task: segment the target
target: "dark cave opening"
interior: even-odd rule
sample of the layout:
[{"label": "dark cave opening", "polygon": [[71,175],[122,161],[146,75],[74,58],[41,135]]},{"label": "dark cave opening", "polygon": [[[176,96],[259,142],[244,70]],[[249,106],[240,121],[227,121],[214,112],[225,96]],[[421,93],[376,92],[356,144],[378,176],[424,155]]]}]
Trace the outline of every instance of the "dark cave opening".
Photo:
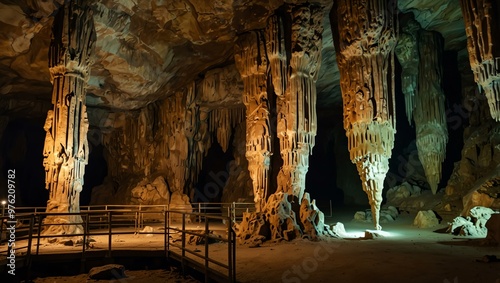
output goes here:
[{"label": "dark cave opening", "polygon": [[[43,165],[43,151],[45,136],[45,132],[43,128],[44,119],[26,118],[19,118],[9,122],[2,136],[1,145],[2,179],[6,181],[2,184],[7,184],[7,174],[8,170],[15,170],[15,178],[16,200],[15,206],[26,206],[30,207],[37,206],[45,206],[48,199],[49,192],[45,187],[45,173]],[[1,192],[1,198],[5,200],[7,191],[6,189]]]},{"label": "dark cave opening", "polygon": [[195,194],[192,200],[193,203],[205,202],[216,203],[221,202],[221,198],[223,193],[223,190],[229,177],[230,169],[229,165],[234,158],[232,152],[232,147],[233,135],[230,140],[228,149],[225,153],[222,148],[215,138],[212,145],[208,151],[207,155],[203,159],[203,165],[201,170],[198,175],[198,180],[195,186]]},{"label": "dark cave opening", "polygon": [[[3,184],[7,184],[7,172],[11,169],[15,171],[16,205],[30,207],[45,207],[49,196],[49,192],[45,187],[45,171],[43,165],[43,151],[46,132],[43,130],[44,119],[40,118],[20,118],[10,121],[5,130],[0,141],[1,149],[1,166],[2,172],[1,176]],[[102,183],[107,173],[107,164],[103,156],[103,145],[90,145],[89,163],[87,164],[83,189],[80,198],[80,205],[89,205],[92,188]],[[6,190],[1,190],[0,199],[6,199]]]},{"label": "dark cave opening", "polygon": [[80,196],[80,205],[84,206],[89,205],[91,200],[92,188],[96,187],[103,184],[104,180],[107,175],[107,163],[104,156],[104,146],[100,144],[92,146],[92,143],[89,142],[90,150],[88,163],[86,167],[84,178],[84,184],[83,189]]},{"label": "dark cave opening", "polygon": [[[316,199],[316,205],[325,213],[327,212],[331,201],[333,206],[344,206],[344,192],[339,188],[337,180],[341,174],[339,171],[337,152],[336,146],[343,146],[337,145],[335,136],[332,132],[335,125],[335,120],[330,117],[323,117],[320,111],[318,117],[317,134],[315,140],[315,144],[312,153],[309,157],[309,169],[306,178],[306,188],[305,192],[309,193],[312,199]],[[344,151],[348,151],[346,142]]]}]

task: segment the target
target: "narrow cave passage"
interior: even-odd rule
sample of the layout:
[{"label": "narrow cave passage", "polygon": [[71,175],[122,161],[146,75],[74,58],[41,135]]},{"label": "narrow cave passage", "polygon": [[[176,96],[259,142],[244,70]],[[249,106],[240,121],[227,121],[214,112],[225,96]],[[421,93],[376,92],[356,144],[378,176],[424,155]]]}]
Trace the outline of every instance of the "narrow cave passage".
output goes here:
[{"label": "narrow cave passage", "polygon": [[233,159],[232,150],[231,145],[225,153],[215,138],[214,142],[208,151],[207,155],[204,157],[202,170],[198,173],[198,181],[195,188],[196,189],[195,194],[192,200],[193,203],[204,202],[209,202],[214,203],[221,202],[224,187],[229,177],[229,164]]}]

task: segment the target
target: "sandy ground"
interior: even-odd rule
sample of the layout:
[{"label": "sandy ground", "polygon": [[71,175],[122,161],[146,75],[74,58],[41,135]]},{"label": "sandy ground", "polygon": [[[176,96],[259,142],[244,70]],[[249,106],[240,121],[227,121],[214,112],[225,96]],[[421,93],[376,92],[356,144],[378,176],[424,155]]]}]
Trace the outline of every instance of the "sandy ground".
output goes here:
[{"label": "sandy ground", "polygon": [[[484,246],[479,239],[460,237],[433,231],[446,227],[446,223],[431,229],[419,229],[411,225],[415,215],[403,213],[395,222],[383,224],[385,236],[374,239],[363,239],[364,231],[372,228],[370,223],[358,223],[349,221],[353,214],[345,215],[326,220],[330,223],[343,222],[347,231],[353,237],[349,239],[334,239],[318,242],[300,239],[289,242],[266,243],[256,249],[243,246],[237,246],[237,281],[242,282],[414,282],[441,282],[445,283],[482,282],[500,283],[500,262],[483,262],[484,255],[495,255],[500,258],[500,246]],[[118,280],[97,282],[197,282],[191,278],[182,278],[178,273],[162,270],[127,271],[128,278]],[[139,248],[158,246],[163,241],[161,236],[157,235],[150,237],[129,235],[113,238],[113,245],[133,246]],[[70,277],[61,277],[39,278],[34,282],[88,282],[86,274]],[[219,244],[210,244],[210,255],[224,263],[227,258],[227,246]],[[106,245],[106,240],[97,238],[93,248],[97,249]],[[203,250],[202,246],[191,245],[193,249]]]}]

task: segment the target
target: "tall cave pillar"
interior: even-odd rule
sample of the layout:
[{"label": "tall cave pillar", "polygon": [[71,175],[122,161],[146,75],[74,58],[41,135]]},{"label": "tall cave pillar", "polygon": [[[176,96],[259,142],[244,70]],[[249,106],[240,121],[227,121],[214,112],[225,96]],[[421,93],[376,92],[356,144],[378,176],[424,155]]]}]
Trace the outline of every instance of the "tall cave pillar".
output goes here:
[{"label": "tall cave pillar", "polygon": [[420,25],[414,18],[413,13],[409,13],[404,15],[400,18],[401,28],[398,38],[397,45],[395,49],[395,53],[402,68],[401,80],[402,84],[402,89],[405,99],[405,106],[406,114],[409,124],[412,125],[413,113],[416,104],[415,101],[418,90],[419,66],[420,59],[418,45],[418,33],[420,29]]},{"label": "tall cave pillar", "polygon": [[479,87],[483,89],[488,101],[491,116],[495,121],[500,121],[500,36],[500,6],[497,0],[460,0],[464,22],[466,27],[467,42],[467,46],[471,68],[474,74],[475,80]]},{"label": "tall cave pillar", "polygon": [[[52,97],[53,110],[49,110],[45,124],[46,136],[43,153],[46,176],[46,187],[50,192],[47,208],[47,212],[79,212],[79,196],[83,186],[85,169],[88,160],[89,150],[87,138],[87,133],[89,125],[87,117],[85,89],[90,71],[90,58],[95,39],[94,27],[90,9],[86,6],[85,2],[80,0],[67,1],[55,17],[52,32],[52,38],[49,51],[49,67],[53,86]],[[48,227],[45,231],[51,234],[71,234],[79,232],[80,225],[54,225]],[[59,224],[81,222],[81,217],[57,216],[50,216],[45,219],[45,224]]]},{"label": "tall cave pillar", "polygon": [[[280,141],[280,152],[283,162],[277,181],[278,186],[277,191],[296,197],[300,203],[304,195],[305,189],[305,180],[309,165],[309,157],[314,146],[317,127],[316,104],[316,82],[321,62],[323,6],[305,3],[305,5],[286,5],[286,17],[289,17],[291,25],[289,30],[285,30],[282,25],[282,20],[275,16],[270,19],[266,33],[268,55],[270,59],[270,72],[272,77],[273,85],[277,98],[277,135]],[[286,40],[290,42],[289,50],[284,49]],[[288,59],[286,53],[290,54]]]},{"label": "tall cave pillar", "polygon": [[395,26],[395,7],[391,7],[385,0],[341,0],[335,2],[330,14],[335,47],[337,52],[337,60],[341,76],[340,82],[343,100],[344,121],[351,161],[356,164],[362,183],[363,188],[368,196],[376,229],[381,229],[379,222],[379,212],[382,200],[383,183],[389,168],[388,162],[394,145],[395,125],[394,72],[394,48],[396,43]]},{"label": "tall cave pillar", "polygon": [[444,106],[445,95],[441,87],[442,75],[442,54],[444,47],[443,39],[439,33],[431,31],[421,31],[419,34],[419,50],[420,54],[419,75],[419,86],[416,98],[416,105],[414,116],[416,131],[416,142],[419,158],[423,166],[427,180],[433,193],[436,194],[441,177],[442,165],[446,155],[446,145],[448,141],[448,136],[446,118]]},{"label": "tall cave pillar", "polygon": [[243,99],[246,107],[246,157],[248,161],[248,167],[253,184],[254,200],[257,212],[262,211],[266,201],[269,181],[268,175],[272,151],[271,146],[271,138],[269,114],[269,101],[267,91],[267,62],[263,36],[258,32],[252,32],[241,35],[235,49],[235,61],[244,83]]}]

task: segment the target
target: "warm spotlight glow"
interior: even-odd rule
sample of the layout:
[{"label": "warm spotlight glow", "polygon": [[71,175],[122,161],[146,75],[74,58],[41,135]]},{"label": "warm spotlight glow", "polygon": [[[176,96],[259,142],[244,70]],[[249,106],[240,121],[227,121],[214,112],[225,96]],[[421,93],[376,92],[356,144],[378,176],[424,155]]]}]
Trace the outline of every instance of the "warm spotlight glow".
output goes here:
[{"label": "warm spotlight glow", "polygon": [[6,201],[4,200],[2,200],[1,204],[4,205],[6,205]]}]

